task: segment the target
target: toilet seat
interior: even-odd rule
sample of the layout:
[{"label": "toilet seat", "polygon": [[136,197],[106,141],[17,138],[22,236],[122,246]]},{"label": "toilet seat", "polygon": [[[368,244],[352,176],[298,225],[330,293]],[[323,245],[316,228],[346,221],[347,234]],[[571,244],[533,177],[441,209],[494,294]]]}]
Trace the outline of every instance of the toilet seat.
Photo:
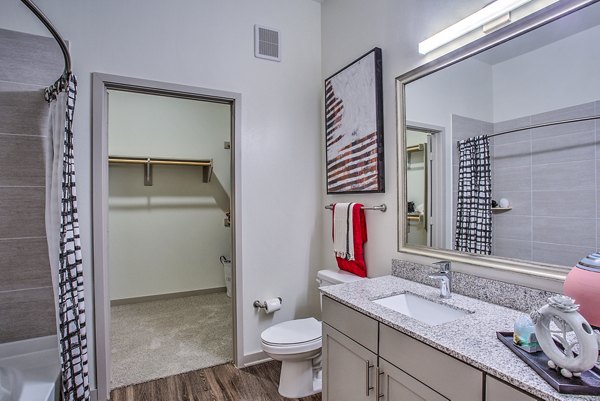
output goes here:
[{"label": "toilet seat", "polygon": [[261,339],[264,351],[276,354],[287,355],[300,353],[317,350],[322,346],[322,333],[321,322],[312,317],[305,319],[299,319],[283,322],[275,325],[262,332]]}]

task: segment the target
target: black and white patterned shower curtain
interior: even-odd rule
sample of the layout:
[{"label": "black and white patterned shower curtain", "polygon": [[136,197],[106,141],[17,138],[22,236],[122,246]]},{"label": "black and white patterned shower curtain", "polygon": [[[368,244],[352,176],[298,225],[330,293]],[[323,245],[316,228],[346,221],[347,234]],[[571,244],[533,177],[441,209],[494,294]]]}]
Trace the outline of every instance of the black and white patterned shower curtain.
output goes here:
[{"label": "black and white patterned shower curtain", "polygon": [[489,138],[483,135],[477,137],[469,138],[458,142],[459,160],[458,195],[456,221],[455,244],[455,249],[459,251],[479,254],[490,255],[492,251],[492,221],[491,198],[491,173],[489,149]]},{"label": "black and white patterned shower curtain", "polygon": [[53,282],[57,303],[56,308],[58,333],[60,349],[63,397],[63,401],[87,401],[90,397],[88,370],[86,319],[84,299],[84,283],[77,207],[73,145],[73,116],[75,107],[77,80],[73,74],[62,78],[46,90],[45,95],[51,109],[50,120],[50,132],[48,136],[46,182],[47,189],[46,204],[46,227]]}]

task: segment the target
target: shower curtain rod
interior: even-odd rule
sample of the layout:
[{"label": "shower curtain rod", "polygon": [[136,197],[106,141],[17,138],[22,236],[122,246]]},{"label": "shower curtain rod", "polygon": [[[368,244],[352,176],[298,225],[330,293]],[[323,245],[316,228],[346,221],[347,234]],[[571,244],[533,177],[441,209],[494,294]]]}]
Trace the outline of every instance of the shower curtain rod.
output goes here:
[{"label": "shower curtain rod", "polygon": [[39,8],[30,0],[21,0],[36,16],[44,25],[50,32],[59,45],[63,54],[65,63],[64,75],[66,76],[70,75],[72,71],[71,66],[71,59],[69,51],[65,41],[64,40],[49,20]]},{"label": "shower curtain rod", "polygon": [[525,127],[513,129],[508,130],[493,134],[487,136],[489,138],[515,132],[544,127],[576,122],[600,119],[600,115],[595,115],[597,116],[593,116],[577,118],[561,120],[552,122],[536,124]]}]

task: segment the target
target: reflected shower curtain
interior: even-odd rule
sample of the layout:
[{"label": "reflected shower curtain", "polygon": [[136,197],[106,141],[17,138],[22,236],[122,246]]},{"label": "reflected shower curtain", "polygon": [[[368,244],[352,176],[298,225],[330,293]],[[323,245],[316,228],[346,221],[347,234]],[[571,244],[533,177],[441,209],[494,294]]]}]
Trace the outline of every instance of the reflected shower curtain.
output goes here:
[{"label": "reflected shower curtain", "polygon": [[88,372],[87,337],[83,286],[84,285],[75,184],[75,171],[73,149],[73,116],[76,97],[76,76],[61,77],[57,83],[46,90],[45,96],[50,105],[50,121],[46,154],[46,228],[55,299],[57,299],[56,309],[58,334],[60,348],[63,400],[68,401],[89,400],[90,394]]},{"label": "reflected shower curtain", "polygon": [[459,160],[458,195],[456,221],[455,244],[455,249],[462,252],[490,255],[492,251],[492,221],[491,198],[491,173],[489,149],[489,138],[484,135],[470,138],[458,142]]}]

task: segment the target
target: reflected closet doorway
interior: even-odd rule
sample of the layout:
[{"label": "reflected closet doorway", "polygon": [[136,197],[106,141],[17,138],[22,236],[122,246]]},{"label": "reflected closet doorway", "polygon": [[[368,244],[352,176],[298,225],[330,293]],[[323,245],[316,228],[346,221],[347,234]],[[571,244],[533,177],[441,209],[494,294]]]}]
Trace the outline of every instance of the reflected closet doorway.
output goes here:
[{"label": "reflected closet doorway", "polygon": [[[108,394],[111,389],[237,360],[239,334],[236,278],[238,270],[234,268],[229,297],[226,291],[226,269],[240,264],[235,251],[235,136],[240,134],[235,111],[239,106],[239,95],[213,91],[103,75],[94,73],[94,143],[103,142],[94,151],[95,176],[99,172],[96,167],[101,163],[101,177],[95,177],[94,200],[102,203],[102,216],[95,215],[95,233],[103,231],[102,244],[95,234],[95,257],[100,256],[100,265],[95,261],[97,359],[99,395]],[[105,184],[99,192],[97,182]]]}]

